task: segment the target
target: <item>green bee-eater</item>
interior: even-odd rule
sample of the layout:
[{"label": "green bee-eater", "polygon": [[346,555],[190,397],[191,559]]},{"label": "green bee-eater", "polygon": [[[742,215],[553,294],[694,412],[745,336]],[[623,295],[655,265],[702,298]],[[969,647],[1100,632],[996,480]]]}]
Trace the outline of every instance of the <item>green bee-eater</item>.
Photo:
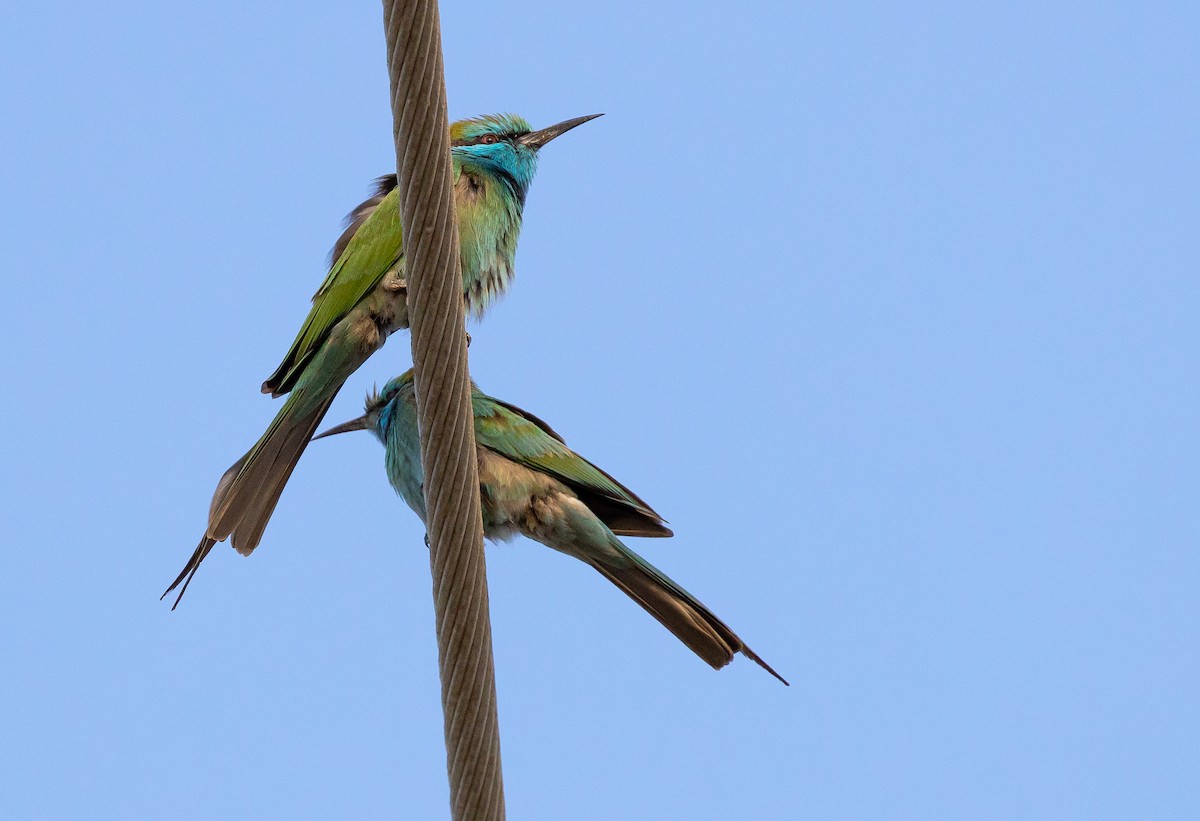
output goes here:
[{"label": "green bee-eater", "polygon": [[[257,443],[221,477],[212,499],[207,530],[186,566],[166,592],[189,580],[214,544],[227,538],[238,552],[248,556],[256,547],[293,468],[344,381],[397,330],[409,327],[403,249],[395,174],[379,179],[376,194],[351,212],[347,228],[335,246],[329,272],[314,297],[312,308],[282,363],[262,385],[263,392],[277,396],[289,394],[282,408]],[[453,188],[458,222],[464,295],[469,312],[478,318],[511,282],[525,196],[536,172],[538,151],[552,139],[599,115],[574,118],[535,132],[522,117],[495,115],[455,122],[451,127]]]},{"label": "green bee-eater", "polygon": [[[707,663],[718,669],[728,664],[739,651],[786,684],[785,680],[747,646],[724,622],[675,582],[630,549],[616,535],[662,537],[673,535],[660,516],[638,497],[605,472],[571,450],[546,423],[524,410],[484,394],[473,384],[472,397],[484,529],[488,539],[506,539],[518,533],[585,562],[630,596]],[[329,430],[319,436],[368,429],[386,446],[386,474],[395,489],[424,522],[425,504],[412,370],[389,382],[382,392],[368,397],[365,415]]]}]

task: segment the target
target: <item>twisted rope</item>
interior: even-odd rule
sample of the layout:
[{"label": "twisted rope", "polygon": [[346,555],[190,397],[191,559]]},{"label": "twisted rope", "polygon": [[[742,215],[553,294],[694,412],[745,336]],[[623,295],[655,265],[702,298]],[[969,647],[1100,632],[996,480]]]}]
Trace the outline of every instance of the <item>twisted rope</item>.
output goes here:
[{"label": "twisted rope", "polygon": [[383,0],[398,172],[412,345],[436,621],[452,816],[455,821],[503,821],[505,814],[481,513],[467,358],[464,305],[456,216],[453,208],[449,131],[437,0]]}]

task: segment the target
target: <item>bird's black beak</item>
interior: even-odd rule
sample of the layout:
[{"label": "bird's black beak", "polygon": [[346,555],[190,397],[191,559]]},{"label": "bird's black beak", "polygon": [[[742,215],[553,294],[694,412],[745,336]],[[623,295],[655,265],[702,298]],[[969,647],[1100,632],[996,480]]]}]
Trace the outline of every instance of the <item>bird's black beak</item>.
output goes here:
[{"label": "bird's black beak", "polygon": [[354,419],[331,428],[319,434],[312,437],[312,441],[332,435],[361,430],[369,429],[370,423],[368,415]]},{"label": "bird's black beak", "polygon": [[536,151],[557,137],[582,124],[603,115],[601,114],[593,114],[567,120],[543,129],[525,134],[518,138],[522,144]]}]

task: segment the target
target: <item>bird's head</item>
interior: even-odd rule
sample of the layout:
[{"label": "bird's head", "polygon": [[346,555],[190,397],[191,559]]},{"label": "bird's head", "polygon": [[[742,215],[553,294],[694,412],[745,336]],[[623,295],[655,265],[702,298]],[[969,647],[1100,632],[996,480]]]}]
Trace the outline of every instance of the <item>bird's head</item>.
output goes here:
[{"label": "bird's head", "polygon": [[403,374],[389,381],[381,391],[375,390],[366,397],[365,413],[359,417],[331,428],[313,437],[313,440],[336,434],[362,430],[371,430],[382,442],[399,402],[414,403],[414,392],[413,373],[412,368]]},{"label": "bird's head", "polygon": [[484,167],[508,182],[515,188],[514,193],[523,198],[536,172],[538,151],[553,139],[580,125],[601,115],[597,114],[578,117],[535,131],[523,117],[510,114],[499,114],[457,121],[451,125],[450,132],[452,151],[459,158]]}]

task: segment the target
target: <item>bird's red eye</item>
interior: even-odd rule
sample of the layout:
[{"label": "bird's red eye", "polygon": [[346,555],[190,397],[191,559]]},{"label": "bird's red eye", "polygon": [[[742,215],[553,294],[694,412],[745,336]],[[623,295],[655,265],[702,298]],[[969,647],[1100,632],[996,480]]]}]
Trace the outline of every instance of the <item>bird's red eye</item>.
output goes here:
[{"label": "bird's red eye", "polygon": [[498,136],[491,134],[486,134],[480,139],[480,143],[489,145],[494,144],[498,142]]}]

